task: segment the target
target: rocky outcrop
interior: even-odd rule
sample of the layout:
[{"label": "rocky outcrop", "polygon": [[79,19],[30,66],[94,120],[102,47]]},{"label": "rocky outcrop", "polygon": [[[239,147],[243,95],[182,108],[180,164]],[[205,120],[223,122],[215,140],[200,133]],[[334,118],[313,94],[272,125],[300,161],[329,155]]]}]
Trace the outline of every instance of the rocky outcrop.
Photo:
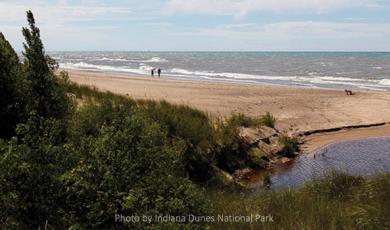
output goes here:
[{"label": "rocky outcrop", "polygon": [[218,172],[226,181],[230,181],[234,180],[234,183],[241,185],[241,182],[251,178],[257,170],[267,170],[275,164],[287,164],[293,160],[296,143],[294,137],[291,137],[272,128],[263,126],[261,127],[239,127],[237,135],[236,150],[224,152],[220,155],[218,164],[221,169],[225,170],[224,173]]},{"label": "rocky outcrop", "polygon": [[254,148],[249,151],[248,156],[250,162],[252,167],[257,168],[263,168],[263,169],[268,167],[269,158],[268,157],[268,153],[263,150],[259,148]]},{"label": "rocky outcrop", "polygon": [[257,145],[260,141],[268,143],[271,141],[269,139],[278,135],[278,133],[275,129],[268,127],[262,126],[264,127],[256,128],[240,127],[239,130],[239,137],[243,143],[249,146]]}]

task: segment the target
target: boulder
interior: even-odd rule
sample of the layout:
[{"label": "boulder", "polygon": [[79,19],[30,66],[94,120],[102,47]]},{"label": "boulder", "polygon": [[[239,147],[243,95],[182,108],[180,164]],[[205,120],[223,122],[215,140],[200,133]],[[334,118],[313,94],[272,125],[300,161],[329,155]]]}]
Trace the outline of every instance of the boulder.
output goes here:
[{"label": "boulder", "polygon": [[268,167],[268,163],[269,159],[268,157],[268,153],[263,150],[259,148],[252,148],[248,155],[249,160],[252,165],[252,167],[264,169]]},{"label": "boulder", "polygon": [[242,141],[244,143],[250,146],[254,145],[259,142],[262,138],[262,136],[258,129],[253,128],[241,127],[239,129],[239,137]]},{"label": "boulder", "polygon": [[281,164],[285,164],[291,162],[293,159],[285,157],[282,157],[279,159]]},{"label": "boulder", "polygon": [[258,144],[258,148],[269,155],[277,155],[283,152],[284,148],[283,144],[280,143],[277,139],[278,138],[271,138],[269,144],[265,142],[261,141]]},{"label": "boulder", "polygon": [[242,169],[239,169],[235,170],[233,174],[234,178],[239,179],[237,180],[249,179],[256,173],[255,170],[254,170],[250,168],[246,168]]},{"label": "boulder", "polygon": [[225,184],[229,183],[233,183],[234,181],[234,180],[231,174],[228,173],[222,170],[220,170],[217,172],[217,176],[222,179],[222,180]]},{"label": "boulder", "polygon": [[269,127],[263,126],[261,127],[260,127],[258,131],[263,135],[262,140],[268,139],[270,138],[278,135],[278,132],[274,129]]},{"label": "boulder", "polygon": [[264,127],[256,128],[240,127],[239,130],[239,136],[242,141],[246,144],[250,146],[257,144],[260,141],[264,141],[268,142],[269,138],[279,135],[275,129],[263,126]]}]

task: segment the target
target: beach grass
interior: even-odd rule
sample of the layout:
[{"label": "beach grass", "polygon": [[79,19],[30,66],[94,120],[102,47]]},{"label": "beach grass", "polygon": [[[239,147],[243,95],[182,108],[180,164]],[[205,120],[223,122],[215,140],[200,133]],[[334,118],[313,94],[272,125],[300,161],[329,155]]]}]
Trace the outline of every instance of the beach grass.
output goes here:
[{"label": "beach grass", "polygon": [[245,223],[242,222],[227,224],[223,222],[215,222],[212,226],[213,229],[388,229],[390,226],[390,222],[388,218],[390,214],[390,205],[388,201],[390,189],[390,174],[380,175],[373,178],[367,179],[351,176],[347,174],[334,172],[320,178],[317,178],[300,188],[289,189],[285,189],[281,191],[260,191],[249,193],[238,193],[215,190],[208,193],[209,199],[213,201],[213,207],[216,215],[227,215],[240,216],[261,215],[265,216],[270,215],[273,217],[273,221]]}]

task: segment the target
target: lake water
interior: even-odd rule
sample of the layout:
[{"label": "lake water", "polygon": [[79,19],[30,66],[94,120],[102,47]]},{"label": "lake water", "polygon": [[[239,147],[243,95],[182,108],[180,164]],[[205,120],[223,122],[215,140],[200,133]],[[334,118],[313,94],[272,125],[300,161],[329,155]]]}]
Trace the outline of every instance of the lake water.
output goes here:
[{"label": "lake water", "polygon": [[273,85],[318,88],[328,88],[390,91],[390,52],[384,52],[124,52],[49,52],[51,56],[57,60],[62,68],[103,72],[109,72],[133,75],[148,76],[152,68],[162,68],[164,77],[186,80],[199,80],[253,84],[268,84]]},{"label": "lake water", "polygon": [[348,141],[330,145],[314,153],[302,155],[288,165],[281,166],[273,170],[271,177],[272,188],[279,189],[290,187],[298,187],[309,181],[315,177],[321,176],[325,173],[332,171],[339,171],[346,172],[352,175],[365,176],[372,176],[381,173],[390,172],[390,138],[369,138],[369,139],[353,141]]}]

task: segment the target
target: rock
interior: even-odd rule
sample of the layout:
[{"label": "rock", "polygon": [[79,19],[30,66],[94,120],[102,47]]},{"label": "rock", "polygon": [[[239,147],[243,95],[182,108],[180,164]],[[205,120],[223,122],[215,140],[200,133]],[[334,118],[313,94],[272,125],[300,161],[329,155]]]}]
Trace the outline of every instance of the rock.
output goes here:
[{"label": "rock", "polygon": [[268,167],[268,162],[269,160],[267,152],[266,152],[263,150],[258,148],[254,148],[249,152],[248,156],[249,160],[253,166],[253,167],[260,168],[264,169]]},{"label": "rock", "polygon": [[260,141],[263,141],[268,142],[269,138],[273,137],[278,135],[277,131],[274,129],[267,127],[264,126],[259,128],[254,128],[240,127],[239,130],[239,136],[242,141],[246,144],[250,146],[254,145]]},{"label": "rock", "polygon": [[241,127],[239,129],[239,134],[238,134],[243,143],[244,143],[250,146],[255,144],[259,142],[260,141],[262,137],[261,133],[259,133],[257,129],[253,128]]},{"label": "rock", "polygon": [[250,168],[243,168],[245,169],[240,169],[236,170],[233,174],[234,178],[241,180],[244,179],[249,179],[255,174],[255,170],[254,170]]},{"label": "rock", "polygon": [[285,164],[290,162],[293,160],[291,158],[283,157],[282,157],[279,159],[281,164]]},{"label": "rock", "polygon": [[221,177],[223,180],[224,181],[230,183],[234,182],[233,176],[230,174],[222,170],[220,170],[217,175]]},{"label": "rock", "polygon": [[232,175],[225,171],[221,169],[214,165],[211,166],[214,172],[216,177],[218,178],[225,184],[233,183],[234,181],[234,179]]},{"label": "rock", "polygon": [[262,134],[263,138],[261,140],[269,139],[270,138],[278,135],[278,132],[274,129],[269,127],[263,126],[259,128],[259,132]]},{"label": "rock", "polygon": [[278,155],[282,153],[283,153],[284,150],[284,146],[281,144],[277,144],[275,145],[271,145],[270,147],[270,151],[269,153],[274,155]]},{"label": "rock", "polygon": [[274,136],[270,138],[269,137],[269,141],[271,145],[275,145],[279,144],[279,136]]},{"label": "rock", "polygon": [[280,142],[275,139],[278,139],[271,138],[271,140],[269,144],[264,142],[260,141],[258,145],[258,148],[269,155],[277,155],[283,152],[284,148],[283,144],[279,143]]}]

